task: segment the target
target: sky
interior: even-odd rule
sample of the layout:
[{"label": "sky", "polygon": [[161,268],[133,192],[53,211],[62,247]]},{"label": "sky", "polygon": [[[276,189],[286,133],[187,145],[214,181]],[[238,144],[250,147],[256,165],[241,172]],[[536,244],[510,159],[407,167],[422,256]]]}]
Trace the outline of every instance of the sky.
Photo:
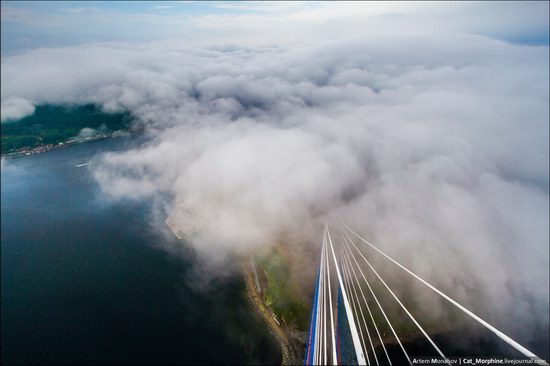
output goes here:
[{"label": "sky", "polygon": [[214,275],[233,254],[246,254],[267,249],[276,242],[320,244],[323,223],[344,221],[408,267],[454,295],[465,305],[474,305],[498,319],[518,319],[499,325],[528,341],[532,329],[548,329],[549,208],[549,37],[548,2],[307,2],[117,3],[101,2],[2,2],[2,123],[14,123],[41,104],[96,104],[107,112],[126,111],[145,129],[146,142],[129,150],[99,155],[90,167],[105,200],[148,200],[151,208],[152,226],[164,231],[164,220],[175,208],[194,212],[191,222],[201,229],[189,242],[203,260],[200,271]]},{"label": "sky", "polygon": [[[43,47],[58,47],[94,42],[140,42],[164,39],[172,39],[192,44],[223,42],[235,42],[241,39],[260,42],[271,41],[289,41],[321,36],[325,38],[338,37],[351,31],[386,33],[390,31],[400,32],[401,28],[421,32],[436,28],[440,31],[451,30],[485,35],[506,41],[529,44],[548,44],[549,39],[548,22],[548,2],[542,1],[522,4],[518,2],[442,2],[417,3],[409,2],[342,2],[335,4],[328,2],[241,2],[219,1],[210,2],[176,1],[172,2],[126,1],[60,1],[56,2],[40,1],[1,1],[2,36],[2,55]],[[341,27],[342,19],[346,19],[346,27]]]}]

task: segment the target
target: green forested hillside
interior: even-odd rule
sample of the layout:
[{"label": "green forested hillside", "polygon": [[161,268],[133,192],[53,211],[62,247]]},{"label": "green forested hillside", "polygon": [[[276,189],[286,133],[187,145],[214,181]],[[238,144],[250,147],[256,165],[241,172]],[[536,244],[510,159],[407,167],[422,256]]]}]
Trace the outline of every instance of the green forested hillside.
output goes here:
[{"label": "green forested hillside", "polygon": [[34,114],[17,121],[2,123],[0,131],[1,141],[1,152],[6,153],[24,147],[31,147],[43,144],[59,143],[76,136],[85,127],[106,132],[128,129],[131,120],[129,115],[124,113],[108,114],[93,105],[75,106],[62,106],[46,105],[37,107]]}]

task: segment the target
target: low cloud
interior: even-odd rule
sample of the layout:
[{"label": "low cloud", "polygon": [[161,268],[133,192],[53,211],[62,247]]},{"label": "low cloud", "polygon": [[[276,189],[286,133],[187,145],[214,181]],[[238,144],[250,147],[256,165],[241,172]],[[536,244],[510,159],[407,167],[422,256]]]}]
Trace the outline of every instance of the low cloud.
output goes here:
[{"label": "low cloud", "polygon": [[133,149],[100,155],[94,174],[105,195],[113,199],[147,199],[155,202],[159,225],[175,206],[194,213],[191,219],[200,230],[190,242],[205,261],[222,262],[227,256],[265,249],[277,242],[319,242],[325,218],[335,224],[344,220],[411,268],[470,304],[488,303],[500,318],[524,319],[527,324],[548,323],[548,238],[549,173],[548,46],[518,46],[480,36],[460,34],[362,37],[272,46],[223,46],[193,49],[171,41],[140,45],[100,44],[61,49],[43,49],[3,59],[2,105],[17,99],[21,103],[96,103],[108,112],[127,110],[146,127],[147,141]]},{"label": "low cloud", "polygon": [[18,120],[22,118],[33,114],[35,109],[35,105],[30,101],[25,99],[19,98],[9,98],[5,100],[2,98],[1,107],[1,117],[0,119],[2,123],[5,122],[14,121]]},{"label": "low cloud", "polygon": [[79,132],[77,136],[79,138],[89,138],[94,137],[99,133],[97,130],[90,128],[85,127],[87,128],[82,128]]}]

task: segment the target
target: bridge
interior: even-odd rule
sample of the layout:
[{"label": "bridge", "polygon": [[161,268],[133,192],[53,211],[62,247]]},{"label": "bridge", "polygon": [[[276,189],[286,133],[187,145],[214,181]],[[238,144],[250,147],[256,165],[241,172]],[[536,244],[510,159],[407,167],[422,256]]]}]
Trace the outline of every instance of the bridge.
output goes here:
[{"label": "bridge", "polygon": [[[491,332],[515,350],[528,361],[543,365],[549,365],[545,361],[504,333],[404,266],[343,223],[337,235],[331,235],[328,224],[325,224],[321,253],[303,365],[336,365],[340,364],[379,365],[403,364],[403,360],[413,366],[413,355],[407,350],[406,343],[400,338],[394,317],[392,324],[388,310],[382,306],[384,296],[389,296],[415,326],[417,330],[427,341],[434,355],[444,363],[452,364],[451,358],[446,357],[441,345],[436,343],[392,288],[373,264],[374,258],[383,258],[415,281],[419,281],[423,285],[460,311]],[[388,330],[400,357],[395,359],[396,352],[390,352],[388,343],[383,336],[382,324]],[[377,320],[373,313],[380,315]]]}]

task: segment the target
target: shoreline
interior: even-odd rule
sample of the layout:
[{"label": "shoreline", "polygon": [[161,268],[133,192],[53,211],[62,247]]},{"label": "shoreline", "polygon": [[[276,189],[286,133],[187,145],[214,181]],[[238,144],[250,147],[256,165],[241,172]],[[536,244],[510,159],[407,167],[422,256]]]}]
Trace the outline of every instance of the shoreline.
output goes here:
[{"label": "shoreline", "polygon": [[80,141],[78,140],[68,140],[55,144],[47,144],[36,146],[31,148],[25,147],[9,153],[1,154],[0,158],[4,159],[8,159],[41,154],[51,151],[60,149],[72,146],[78,144],[110,138],[114,138],[112,136],[103,135],[96,137],[92,138],[88,138]]},{"label": "shoreline", "polygon": [[281,327],[278,321],[273,313],[264,303],[256,289],[254,282],[254,276],[247,260],[245,259],[242,263],[243,272],[245,279],[247,296],[255,311],[263,320],[267,325],[270,332],[275,338],[281,347],[282,365],[290,365],[301,364],[302,360],[299,354],[295,343],[287,334],[284,328]]},{"label": "shoreline", "polygon": [[131,135],[132,131],[116,131],[109,134],[102,134],[92,137],[78,138],[80,139],[71,138],[61,142],[49,144],[42,144],[37,146],[20,148],[11,152],[0,154],[0,159],[8,159],[28,156],[46,153],[50,151],[56,150],[84,143],[112,138],[127,136]]}]

